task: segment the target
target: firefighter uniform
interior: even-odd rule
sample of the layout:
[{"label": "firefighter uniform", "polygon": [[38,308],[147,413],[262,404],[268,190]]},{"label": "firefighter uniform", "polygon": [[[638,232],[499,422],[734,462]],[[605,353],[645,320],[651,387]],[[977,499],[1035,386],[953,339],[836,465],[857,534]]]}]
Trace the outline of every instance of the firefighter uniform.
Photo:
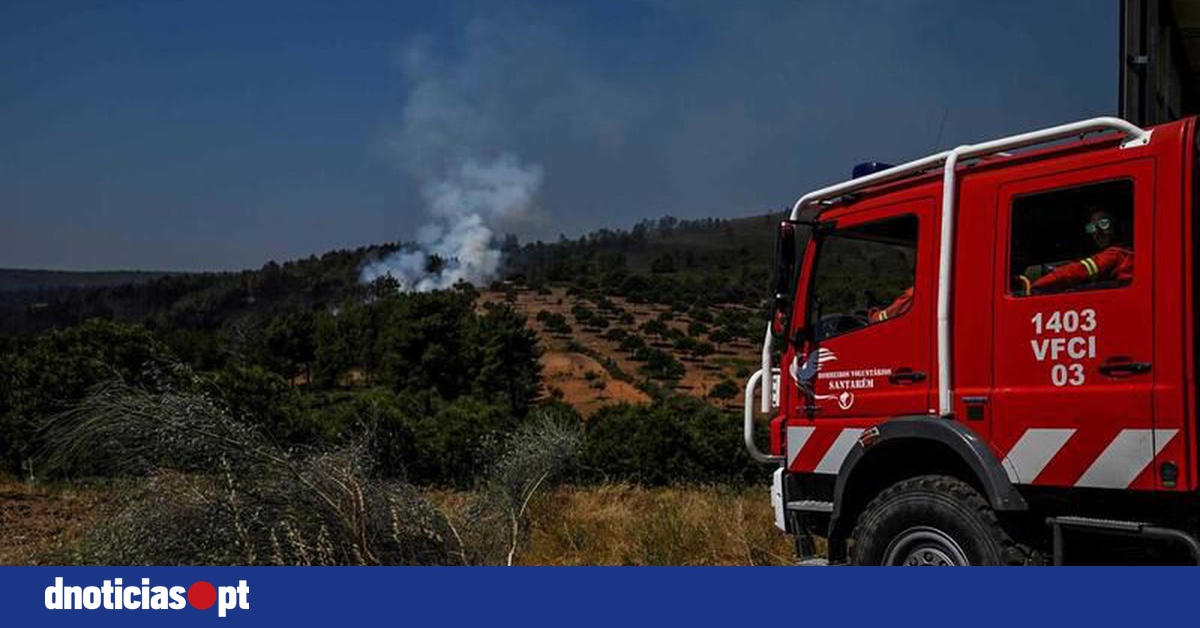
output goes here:
[{"label": "firefighter uniform", "polygon": [[872,323],[879,323],[901,315],[907,312],[911,309],[913,296],[913,288],[911,287],[900,294],[888,307],[880,309],[874,309],[869,313],[869,318]]},{"label": "firefighter uniform", "polygon": [[1061,266],[1036,280],[1031,280],[1023,275],[1018,276],[1018,280],[1025,296],[1035,292],[1048,292],[1069,288],[1087,281],[1114,280],[1122,284],[1130,283],[1133,275],[1133,253],[1130,249],[1119,246],[1109,246],[1100,252],[1084,259]]}]

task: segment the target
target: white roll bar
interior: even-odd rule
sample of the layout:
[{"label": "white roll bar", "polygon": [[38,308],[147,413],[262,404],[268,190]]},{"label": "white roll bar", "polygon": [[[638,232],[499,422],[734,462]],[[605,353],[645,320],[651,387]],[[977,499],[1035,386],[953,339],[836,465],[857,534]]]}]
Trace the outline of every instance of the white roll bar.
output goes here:
[{"label": "white roll bar", "polygon": [[[771,382],[775,373],[771,371],[758,370],[748,380],[744,393],[744,442],[748,451],[755,460],[766,463],[782,463],[785,457],[766,454],[760,451],[755,443],[753,422],[754,414],[754,390],[760,381]],[[771,375],[764,377],[764,373],[771,373]]]}]

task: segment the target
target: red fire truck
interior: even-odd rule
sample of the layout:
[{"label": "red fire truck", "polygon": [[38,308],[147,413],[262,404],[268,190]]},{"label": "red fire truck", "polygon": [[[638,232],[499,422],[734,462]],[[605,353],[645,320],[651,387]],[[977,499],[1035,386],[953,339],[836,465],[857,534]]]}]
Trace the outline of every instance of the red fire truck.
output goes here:
[{"label": "red fire truck", "polygon": [[[937,153],[899,166],[864,164],[851,180],[805,194],[779,226],[773,315],[762,350],[762,366],[746,387],[745,438],[751,456],[776,465],[771,488],[777,526],[795,537],[802,560],[816,556],[817,536],[826,540],[828,561],[856,564],[945,565],[1102,561],[1200,562],[1200,485],[1195,371],[1200,358],[1194,304],[1200,236],[1195,193],[1197,141],[1194,117],[1145,130],[1117,118],[1096,118]],[[756,409],[769,419],[769,447],[764,454],[754,439]]]}]

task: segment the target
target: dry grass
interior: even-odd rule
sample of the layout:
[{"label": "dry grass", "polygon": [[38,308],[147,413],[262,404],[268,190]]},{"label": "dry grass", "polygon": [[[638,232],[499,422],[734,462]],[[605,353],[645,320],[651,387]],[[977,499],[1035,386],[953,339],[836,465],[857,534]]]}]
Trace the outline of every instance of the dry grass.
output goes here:
[{"label": "dry grass", "polygon": [[519,556],[519,563],[529,565],[780,565],[795,564],[790,539],[774,527],[768,495],[764,489],[735,490],[721,487],[647,488],[625,485],[607,485],[587,488],[561,487],[536,502],[531,515],[531,532],[527,547]]},{"label": "dry grass", "polygon": [[[649,488],[626,485],[607,485],[595,487],[560,487],[536,497],[531,505],[529,528],[515,557],[518,564],[528,565],[794,565],[793,552],[789,538],[774,527],[765,489],[735,490],[721,487]],[[63,488],[52,490],[33,488],[17,482],[0,482],[0,565],[58,564],[68,559],[70,547],[82,539],[86,531],[105,517],[105,503],[116,499],[116,491],[94,488]],[[434,491],[426,495],[453,519],[461,524],[474,498],[470,492]]]},{"label": "dry grass", "polygon": [[103,488],[66,486],[50,488],[30,486],[14,480],[0,479],[0,565],[37,565],[62,563],[68,549],[84,538],[85,534],[105,513],[105,504],[110,501],[112,492]]}]

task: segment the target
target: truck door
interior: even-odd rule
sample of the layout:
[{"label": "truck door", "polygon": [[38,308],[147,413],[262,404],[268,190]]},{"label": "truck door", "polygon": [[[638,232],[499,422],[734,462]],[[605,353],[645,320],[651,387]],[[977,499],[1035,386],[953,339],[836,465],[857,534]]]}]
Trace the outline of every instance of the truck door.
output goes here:
[{"label": "truck door", "polygon": [[1001,184],[998,196],[996,285],[1002,292],[996,299],[994,342],[993,441],[1011,479],[1023,484],[1124,489],[1154,488],[1152,460],[1175,434],[1175,430],[1154,430],[1152,405],[1154,328],[1152,251],[1154,162],[1142,159]]},{"label": "truck door", "polygon": [[924,197],[836,217],[836,230],[819,238],[806,307],[816,348],[792,361],[786,381],[800,389],[800,394],[790,396],[800,407],[788,413],[787,458],[789,467],[796,472],[835,474],[863,430],[882,420],[900,415],[926,414],[929,410],[931,380],[934,372],[928,339],[932,324],[932,309],[936,299],[931,280],[934,240],[933,200]]}]

